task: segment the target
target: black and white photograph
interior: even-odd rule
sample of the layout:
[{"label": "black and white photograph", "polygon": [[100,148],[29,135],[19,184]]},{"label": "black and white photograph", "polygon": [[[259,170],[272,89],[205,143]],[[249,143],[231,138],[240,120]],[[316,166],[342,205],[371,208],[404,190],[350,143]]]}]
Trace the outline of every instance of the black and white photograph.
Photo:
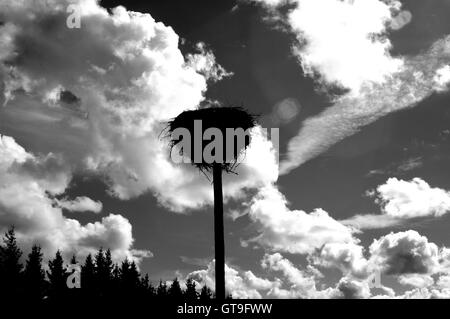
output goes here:
[{"label": "black and white photograph", "polygon": [[[398,299],[445,299],[450,299],[450,0],[89,0],[0,0],[0,310],[19,300],[23,310],[31,307],[78,309],[101,305],[104,310],[146,309],[167,317],[275,318],[285,309],[351,307],[359,302],[345,299]],[[369,301],[376,306],[383,301]]]}]

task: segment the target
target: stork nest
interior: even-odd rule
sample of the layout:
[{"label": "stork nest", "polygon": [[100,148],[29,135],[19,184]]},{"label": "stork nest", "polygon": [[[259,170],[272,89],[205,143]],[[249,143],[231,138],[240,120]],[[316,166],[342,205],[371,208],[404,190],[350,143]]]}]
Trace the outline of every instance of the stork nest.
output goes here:
[{"label": "stork nest", "polygon": [[[184,128],[189,131],[191,139],[191,151],[188,155],[186,150],[180,149],[180,155],[190,157],[191,164],[195,166],[203,172],[211,172],[214,165],[220,165],[223,170],[227,172],[234,172],[237,166],[240,155],[250,145],[250,136],[246,137],[243,147],[239,150],[234,136],[234,151],[232,155],[226,153],[227,138],[225,129],[230,128],[235,130],[240,128],[246,131],[256,126],[256,116],[251,114],[241,107],[211,107],[196,110],[184,111],[176,117],[168,122],[166,128],[163,130],[164,136],[170,139],[171,153],[174,147],[180,143],[182,139],[177,139],[172,135],[175,130],[179,128]],[[203,151],[206,145],[212,142],[203,140],[203,134],[209,128],[216,128],[220,130],[223,138],[222,144],[223,148],[222,153],[227,159],[219,163],[215,162],[211,163],[205,162],[203,158]],[[194,144],[200,141],[194,141],[194,120],[202,120],[202,138],[201,140],[202,160],[199,164],[194,161]]]}]

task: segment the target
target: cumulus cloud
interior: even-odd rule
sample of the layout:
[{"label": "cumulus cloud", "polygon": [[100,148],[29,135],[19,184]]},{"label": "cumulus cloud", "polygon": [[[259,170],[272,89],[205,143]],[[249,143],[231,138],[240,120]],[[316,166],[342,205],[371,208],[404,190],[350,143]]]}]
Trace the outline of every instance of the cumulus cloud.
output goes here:
[{"label": "cumulus cloud", "polygon": [[[413,230],[388,234],[377,239],[366,250],[355,237],[358,233],[347,227],[340,221],[333,220],[325,211],[308,213],[289,209],[287,201],[276,188],[270,187],[261,190],[247,207],[249,216],[257,225],[258,235],[244,242],[257,244],[275,253],[266,253],[261,263],[263,269],[269,273],[277,273],[280,284],[265,292],[267,297],[276,298],[414,298],[420,296],[428,298],[440,298],[447,296],[447,277],[450,272],[448,248],[439,248],[426,237]],[[392,288],[384,286],[385,282],[381,276],[381,286],[377,286],[378,291],[372,289],[371,281],[376,273],[396,279],[401,285],[414,288],[398,296]],[[327,269],[339,269],[342,276],[334,286],[321,284],[322,275],[321,271]],[[276,251],[306,255],[307,264],[302,270]],[[446,193],[432,191],[431,187],[416,187],[426,185],[413,180],[416,185],[411,189],[433,193],[431,203],[439,203],[435,196]],[[389,187],[382,187],[375,193],[387,199],[393,190]],[[396,216],[399,211],[395,210],[378,216],[384,216],[396,221],[402,219]],[[409,198],[402,193],[396,195],[400,198]],[[384,201],[379,200],[380,204],[388,210]],[[411,196],[430,198],[423,194]],[[436,282],[432,276],[437,276]],[[402,205],[393,205],[397,208]],[[385,183],[390,186],[395,184]]]},{"label": "cumulus cloud", "polygon": [[347,1],[331,0],[323,0],[319,1],[309,0],[277,1],[260,0],[256,1],[261,3],[276,13],[276,8],[284,7],[288,4],[291,8],[287,14],[281,14],[282,18],[296,38],[297,42],[293,43],[293,52],[298,57],[304,72],[328,84],[337,85],[351,90],[356,95],[364,84],[372,82],[380,83],[403,66],[403,59],[392,57],[389,51],[392,45],[387,36],[389,29],[399,29],[408,23],[412,17],[410,12],[401,10],[401,5],[400,1],[358,0]]},{"label": "cumulus cloud", "polygon": [[[261,299],[262,297],[261,293],[280,285],[279,281],[270,281],[270,280],[258,277],[250,271],[242,272],[225,264],[225,279],[226,291],[231,294],[233,298],[246,299]],[[201,285],[206,285],[211,288],[215,288],[215,264],[212,260],[205,269],[194,271],[187,275],[187,278],[191,278]]]},{"label": "cumulus cloud", "polygon": [[[424,236],[413,230],[388,234],[377,239],[366,249],[355,236],[359,233],[351,227],[346,227],[344,221],[336,221],[323,211],[317,210],[310,214],[296,210],[290,210],[284,196],[274,187],[267,187],[262,189],[247,206],[248,215],[255,223],[258,234],[243,243],[248,244],[256,243],[267,250],[260,265],[269,274],[275,274],[280,284],[260,294],[272,298],[414,298],[420,296],[428,298],[441,298],[447,295],[447,277],[450,272],[450,254],[447,248],[439,248]],[[338,269],[343,274],[334,286],[328,282],[325,286],[321,281],[323,276],[321,270]],[[384,275],[393,278],[401,284],[413,288],[403,294],[396,294],[392,288],[384,286]],[[307,265],[302,268],[282,256],[279,252],[306,255]],[[430,203],[434,204],[439,203],[435,196],[446,193],[432,191],[431,187],[416,187],[426,185],[414,180],[410,183],[416,184],[412,189],[432,193]],[[398,210],[382,213],[381,223],[391,224],[405,219],[397,216]],[[378,198],[391,199],[392,183],[388,182],[389,187],[382,187],[372,194]],[[383,275],[380,286],[376,286],[377,290],[373,290],[371,283],[373,276],[378,274]],[[370,215],[374,220],[361,218],[362,222],[375,224],[375,215]],[[393,209],[385,205],[386,201],[378,200],[385,210]],[[396,195],[404,200],[410,198],[401,192]],[[411,196],[430,198],[423,194]],[[415,207],[407,205],[401,209]],[[393,205],[397,209],[403,205]],[[269,255],[268,250],[274,252]]]},{"label": "cumulus cloud", "polygon": [[410,11],[406,10],[403,10],[394,16],[393,16],[389,23],[389,26],[394,30],[398,30],[402,28],[411,22],[412,18],[412,15]]},{"label": "cumulus cloud", "polygon": [[431,276],[427,275],[411,274],[407,275],[403,275],[399,277],[398,281],[403,285],[407,285],[412,286],[418,288],[425,288],[430,286],[434,284],[434,280]]},{"label": "cumulus cloud", "polygon": [[[320,283],[320,279],[324,276],[319,271],[310,265],[303,270],[300,269],[287,259],[278,253],[271,254],[267,254],[263,257],[262,264],[263,268],[273,272],[281,273],[280,278],[282,285],[274,287],[268,292],[268,296],[272,298],[288,298],[329,299],[344,298],[348,299],[365,298],[371,297],[372,295],[367,278],[357,279],[350,274],[342,277],[337,283],[326,288]],[[392,293],[387,287],[381,287],[382,290],[392,295]]]},{"label": "cumulus cloud", "polygon": [[446,65],[436,71],[436,76],[435,74],[434,80],[436,84],[435,89],[438,91],[445,91],[448,89],[448,85],[450,82],[450,65]]},{"label": "cumulus cloud", "polygon": [[440,276],[436,284],[441,288],[448,289],[450,289],[450,275],[446,274],[441,276]]},{"label": "cumulus cloud", "polygon": [[[320,113],[303,121],[300,131],[289,143],[287,158],[281,162],[280,170],[283,175],[322,153],[338,142],[354,134],[367,125],[392,112],[412,107],[436,91],[446,90],[447,75],[446,68],[450,61],[449,38],[444,38],[435,42],[427,52],[416,56],[406,57],[395,57],[390,54],[391,43],[388,37],[390,32],[406,25],[412,18],[411,13],[403,10],[400,1],[360,0],[349,1],[331,0],[295,0],[289,2],[296,5],[281,18],[298,40],[293,45],[293,53],[298,56],[304,71],[326,86],[338,86],[348,89],[348,93],[342,95],[334,100],[334,104]],[[284,5],[284,1],[261,1],[272,10]]]},{"label": "cumulus cloud", "polygon": [[321,209],[317,209],[310,213],[298,210],[289,210],[286,198],[282,195],[278,189],[273,186],[268,186],[260,190],[258,194],[254,197],[249,207],[249,217],[256,223],[259,233],[256,237],[250,239],[246,242],[254,242],[273,250],[304,254],[311,252],[327,243],[352,243],[357,241],[353,236],[352,230],[330,217],[328,213]]},{"label": "cumulus cloud", "polygon": [[367,283],[362,281],[352,280],[344,276],[339,282],[337,286],[337,291],[335,294],[335,298],[352,299],[368,299],[371,295],[370,289]]},{"label": "cumulus cloud", "polygon": [[390,178],[383,184],[378,186],[373,193],[375,197],[375,202],[381,206],[381,214],[357,215],[345,220],[341,220],[342,223],[362,229],[381,228],[390,227],[402,224],[409,219],[429,216],[436,217],[442,216],[450,211],[450,192],[443,189],[431,187],[428,183],[418,177],[410,181],[406,181],[395,178]]},{"label": "cumulus cloud", "polygon": [[369,274],[368,262],[363,253],[364,249],[362,246],[354,243],[326,243],[319,251],[314,254],[312,254],[310,260],[316,265],[328,268],[338,268],[343,274],[355,276],[361,278],[367,278]]},{"label": "cumulus cloud", "polygon": [[[271,279],[256,276],[252,271],[243,271],[226,265],[225,269],[226,275],[226,286],[227,292],[231,293],[234,298],[276,298],[280,299],[293,298],[333,298],[336,294],[335,288],[328,288],[324,290],[316,289],[316,284],[315,280],[320,277],[320,273],[310,267],[305,270],[301,270],[277,252],[276,254],[266,254],[261,261],[262,268],[268,273],[281,275]],[[210,287],[214,287],[214,261],[208,264],[207,268],[191,272],[185,278],[191,278],[201,285],[205,284]]]},{"label": "cumulus cloud", "polygon": [[[131,12],[122,7],[113,8],[110,14],[93,0],[65,1],[11,1],[3,2],[0,18],[5,23],[0,28],[5,39],[0,72],[6,105],[0,112],[5,119],[5,129],[14,136],[22,136],[36,153],[43,149],[63,154],[73,167],[92,170],[107,177],[111,194],[125,200],[149,192],[154,193],[162,205],[176,211],[196,208],[212,203],[212,190],[208,181],[194,168],[187,165],[176,165],[170,161],[167,141],[160,138],[164,123],[185,110],[197,108],[203,100],[208,83],[232,75],[216,63],[213,53],[201,42],[196,52],[183,56],[179,48],[179,37],[172,28],[154,20],[150,14]],[[247,154],[245,162],[239,166],[239,175],[224,179],[224,195],[226,199],[242,195],[242,189],[257,187],[277,178],[278,172],[272,145],[257,128],[254,132],[254,144]],[[82,27],[71,29],[66,27],[67,3],[73,3],[80,8]]]},{"label": "cumulus cloud", "polygon": [[364,83],[371,82],[383,83],[386,77],[400,69],[403,63],[401,59],[391,57],[389,53],[392,44],[385,36],[387,30],[386,23],[392,19],[392,10],[397,8],[399,4],[395,1],[385,2],[377,0],[362,0],[348,1],[326,0],[319,1],[311,0],[297,0],[297,7],[288,14],[288,22],[293,32],[297,37],[298,44],[294,44],[294,53],[297,54],[305,72],[312,75],[317,72],[326,83],[336,84],[352,90],[356,95]]},{"label": "cumulus cloud", "polygon": [[233,75],[233,73],[227,71],[220,65],[216,63],[216,59],[212,51],[207,49],[205,43],[199,42],[196,46],[198,53],[196,54],[188,54],[187,56],[188,64],[201,74],[203,74],[207,79],[215,82],[223,79],[224,78],[229,77]]},{"label": "cumulus cloud", "polygon": [[3,233],[11,224],[15,226],[19,242],[26,248],[36,243],[41,244],[46,256],[52,256],[59,248],[68,256],[75,254],[82,257],[94,252],[100,247],[110,248],[114,259],[119,261],[125,257],[139,261],[142,257],[151,257],[151,252],[134,250],[133,245],[132,227],[128,220],[121,215],[111,214],[103,218],[99,221],[83,225],[75,219],[66,218],[63,214],[61,208],[54,205],[53,196],[62,193],[67,187],[70,180],[70,172],[66,167],[57,165],[53,156],[37,156],[28,152],[15,142],[13,138],[0,135],[0,229]]},{"label": "cumulus cloud", "polygon": [[443,273],[450,273],[450,249],[445,247],[444,247],[440,250],[439,261],[440,267],[439,271]]},{"label": "cumulus cloud", "polygon": [[316,287],[316,280],[317,272],[310,272],[298,269],[288,260],[278,253],[273,254],[265,254],[261,263],[263,268],[268,269],[267,270],[281,273],[285,282],[289,288],[285,288],[275,287],[269,292],[269,296],[279,298],[320,298],[320,295],[326,295],[329,291],[323,292],[318,291]]},{"label": "cumulus cloud", "polygon": [[[438,249],[437,245],[428,241],[427,237],[421,235],[415,231],[410,230],[405,232],[391,233],[376,240],[370,245],[366,259],[362,246],[358,245],[338,244],[328,244],[321,250],[309,256],[309,262],[320,268],[335,268],[340,269],[343,275],[334,286],[330,285],[328,288],[316,289],[320,282],[321,276],[313,276],[306,271],[301,270],[279,254],[265,255],[262,263],[264,268],[268,268],[280,271],[283,275],[280,279],[284,285],[275,288],[270,292],[275,296],[286,298],[408,298],[447,298],[449,291],[449,257],[448,248]],[[396,294],[392,288],[384,286],[386,275],[395,279],[402,285],[414,288],[401,294]],[[374,273],[382,273],[377,292],[371,288],[370,282]],[[286,283],[292,283],[290,287],[286,288]],[[298,287],[310,287],[303,290]]]},{"label": "cumulus cloud", "polygon": [[99,213],[102,211],[103,205],[100,201],[95,201],[88,197],[84,196],[79,197],[74,198],[76,199],[70,200],[67,199],[57,200],[58,207],[59,206],[71,212],[88,212]]},{"label": "cumulus cloud", "polygon": [[450,193],[440,188],[432,188],[423,180],[419,178],[415,178],[410,181],[405,181],[394,178],[389,178],[385,184],[381,185],[377,188],[377,200],[382,207],[384,213],[394,217],[417,217],[430,215],[438,217],[450,211]]},{"label": "cumulus cloud", "polygon": [[404,232],[392,233],[382,237],[372,243],[369,249],[371,254],[370,262],[375,265],[386,274],[391,275],[418,274],[428,274],[432,273],[438,268],[439,260],[438,248],[434,243],[430,243],[427,238],[412,230],[409,230]]},{"label": "cumulus cloud", "polygon": [[[274,298],[291,299],[305,298],[309,299],[322,298],[343,299],[374,298],[378,299],[387,298],[405,299],[416,298],[448,298],[450,294],[450,250],[444,247],[440,249],[425,237],[414,231],[410,230],[405,232],[391,233],[376,240],[370,246],[366,255],[362,246],[354,244],[327,244],[322,249],[308,255],[307,264],[303,266],[294,263],[279,253],[265,253],[261,261],[262,272],[258,277],[252,271],[244,271],[226,265],[226,282],[227,288],[235,297],[239,296],[243,298]],[[210,262],[207,268],[191,272],[186,278],[192,278],[201,285],[205,284],[214,288],[214,262]],[[323,280],[325,276],[321,271],[327,269],[341,269],[342,276],[334,283]],[[399,284],[412,289],[398,294],[391,288],[384,285],[387,277],[397,280]],[[380,281],[374,286],[373,277],[376,273],[380,274]]]}]

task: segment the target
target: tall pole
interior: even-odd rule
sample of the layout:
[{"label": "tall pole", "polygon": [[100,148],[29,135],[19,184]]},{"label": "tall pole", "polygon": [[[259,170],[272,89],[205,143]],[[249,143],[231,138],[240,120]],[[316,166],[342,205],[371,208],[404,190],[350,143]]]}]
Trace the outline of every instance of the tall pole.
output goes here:
[{"label": "tall pole", "polygon": [[225,253],[224,232],[223,209],[222,177],[222,168],[220,163],[213,163],[213,176],[214,198],[214,222],[215,244],[215,270],[216,300],[225,300]]}]

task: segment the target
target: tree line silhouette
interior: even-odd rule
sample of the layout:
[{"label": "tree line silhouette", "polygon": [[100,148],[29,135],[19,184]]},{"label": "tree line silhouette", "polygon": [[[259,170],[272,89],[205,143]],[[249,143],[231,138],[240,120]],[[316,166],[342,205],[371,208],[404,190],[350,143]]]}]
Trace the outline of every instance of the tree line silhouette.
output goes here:
[{"label": "tree line silhouette", "polygon": [[73,276],[76,270],[74,266],[80,264],[74,255],[68,264],[65,264],[61,251],[57,251],[53,259],[49,260],[47,270],[43,264],[43,254],[40,246],[34,245],[27,257],[25,264],[20,263],[23,253],[18,245],[14,229],[12,226],[5,234],[0,245],[0,300],[5,301],[19,299],[35,302],[58,303],[66,301],[74,302],[79,301],[90,301],[94,302],[109,301],[148,301],[148,299],[161,300],[171,300],[193,302],[198,301],[206,301],[214,298],[211,289],[205,285],[198,291],[196,282],[189,278],[185,282],[186,288],[182,290],[179,279],[175,278],[170,285],[161,280],[156,286],[151,283],[148,274],[141,275],[135,262],[126,259],[119,263],[114,263],[109,249],[100,248],[95,255],[89,254],[85,259],[81,267],[79,287],[70,289],[67,283],[69,276]]}]

